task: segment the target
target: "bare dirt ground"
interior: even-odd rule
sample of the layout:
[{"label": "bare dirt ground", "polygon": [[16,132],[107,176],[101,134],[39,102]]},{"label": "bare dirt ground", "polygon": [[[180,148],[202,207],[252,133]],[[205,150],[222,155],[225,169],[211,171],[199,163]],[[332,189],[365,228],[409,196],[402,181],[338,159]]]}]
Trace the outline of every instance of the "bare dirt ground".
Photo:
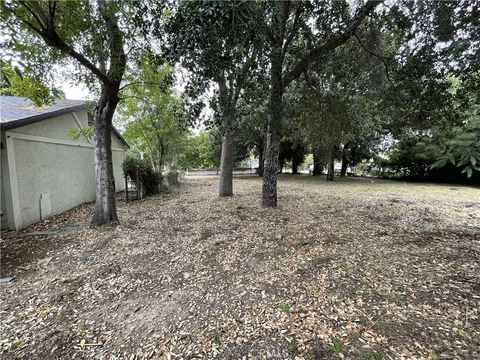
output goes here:
[{"label": "bare dirt ground", "polygon": [[119,202],[121,226],[88,229],[92,204],[85,205],[17,234],[6,234],[1,243],[1,276],[14,276],[14,282],[0,285],[1,313],[0,347],[2,359],[214,359],[473,359],[480,357],[480,189],[450,185],[417,184],[353,178],[326,183],[323,178],[282,176],[279,185],[279,208],[267,209],[260,207],[261,179],[254,177],[235,178],[235,197],[224,199],[217,198],[217,177],[189,178],[169,193],[126,204]]}]

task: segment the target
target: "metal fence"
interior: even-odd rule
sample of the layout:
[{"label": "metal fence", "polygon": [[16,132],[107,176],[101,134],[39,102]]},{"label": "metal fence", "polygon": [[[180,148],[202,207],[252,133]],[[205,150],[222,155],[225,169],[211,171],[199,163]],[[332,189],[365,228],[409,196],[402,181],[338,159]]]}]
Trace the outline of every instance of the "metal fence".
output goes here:
[{"label": "metal fence", "polygon": [[[219,175],[220,173],[220,169],[214,168],[212,169],[200,169],[186,170],[184,174],[186,176],[202,176]],[[254,174],[258,173],[256,168],[237,168],[233,170],[233,174],[236,175],[245,175]]]},{"label": "metal fence", "polygon": [[171,186],[175,185],[181,181],[185,176],[185,171],[170,171],[162,176],[162,181],[156,185],[156,189],[147,189],[147,187],[142,180],[137,170],[134,177],[127,175],[125,177],[125,192],[126,202],[131,201],[143,199],[146,195],[150,195],[161,192],[167,188]]},{"label": "metal fence", "polygon": [[143,188],[142,183],[139,178],[138,169],[136,173],[136,178],[134,179],[127,175],[125,177],[125,188],[126,202],[130,201],[139,200],[143,198],[144,196],[144,192]]}]

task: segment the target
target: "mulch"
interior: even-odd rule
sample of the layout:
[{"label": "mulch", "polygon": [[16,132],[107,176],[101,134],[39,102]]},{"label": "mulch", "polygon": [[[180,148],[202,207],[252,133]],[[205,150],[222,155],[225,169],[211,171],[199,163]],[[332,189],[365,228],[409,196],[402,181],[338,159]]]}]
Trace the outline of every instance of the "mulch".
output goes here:
[{"label": "mulch", "polygon": [[337,359],[480,359],[480,225],[479,190],[474,188],[347,178],[328,183],[323,178],[282,176],[279,183],[279,207],[274,209],[262,208],[260,204],[261,179],[251,176],[235,177],[235,196],[221,199],[217,197],[218,177],[206,177],[189,177],[166,193],[129,203],[118,199],[120,226],[92,229],[88,227],[94,205],[86,204],[16,233],[3,234],[1,242],[1,277],[14,277],[13,282],[0,284],[1,315],[0,348],[2,359]]}]

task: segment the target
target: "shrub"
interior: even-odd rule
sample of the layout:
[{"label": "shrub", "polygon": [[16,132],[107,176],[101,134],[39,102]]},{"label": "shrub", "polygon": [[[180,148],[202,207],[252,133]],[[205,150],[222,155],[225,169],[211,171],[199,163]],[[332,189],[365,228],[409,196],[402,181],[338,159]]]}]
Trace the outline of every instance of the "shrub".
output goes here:
[{"label": "shrub", "polygon": [[140,184],[137,184],[137,173],[138,175],[138,180],[142,185],[146,195],[150,195],[158,192],[158,188],[162,181],[162,176],[160,173],[153,171],[151,164],[146,160],[142,160],[136,157],[131,156],[127,156],[125,160],[122,165],[124,176],[128,176],[135,184],[136,186],[140,186]]},{"label": "shrub", "polygon": [[178,183],[178,172],[174,171],[170,171],[167,175],[167,179],[168,185],[173,185]]}]

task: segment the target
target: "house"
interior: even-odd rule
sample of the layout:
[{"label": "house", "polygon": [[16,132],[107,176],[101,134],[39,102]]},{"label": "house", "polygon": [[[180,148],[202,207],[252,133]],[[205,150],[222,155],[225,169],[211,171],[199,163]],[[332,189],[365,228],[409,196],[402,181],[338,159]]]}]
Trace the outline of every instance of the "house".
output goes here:
[{"label": "house", "polygon": [[[83,203],[95,200],[94,150],[92,143],[85,138],[74,140],[66,134],[66,130],[79,127],[84,128],[88,126],[87,108],[83,101],[71,100],[58,100],[53,106],[37,108],[29,101],[20,97],[0,96],[1,153],[1,187],[0,191],[1,213],[1,229],[17,230],[22,227],[39,221]],[[112,133],[112,153],[116,191],[124,190],[125,184],[123,178],[122,165],[129,145],[114,127]]]}]

